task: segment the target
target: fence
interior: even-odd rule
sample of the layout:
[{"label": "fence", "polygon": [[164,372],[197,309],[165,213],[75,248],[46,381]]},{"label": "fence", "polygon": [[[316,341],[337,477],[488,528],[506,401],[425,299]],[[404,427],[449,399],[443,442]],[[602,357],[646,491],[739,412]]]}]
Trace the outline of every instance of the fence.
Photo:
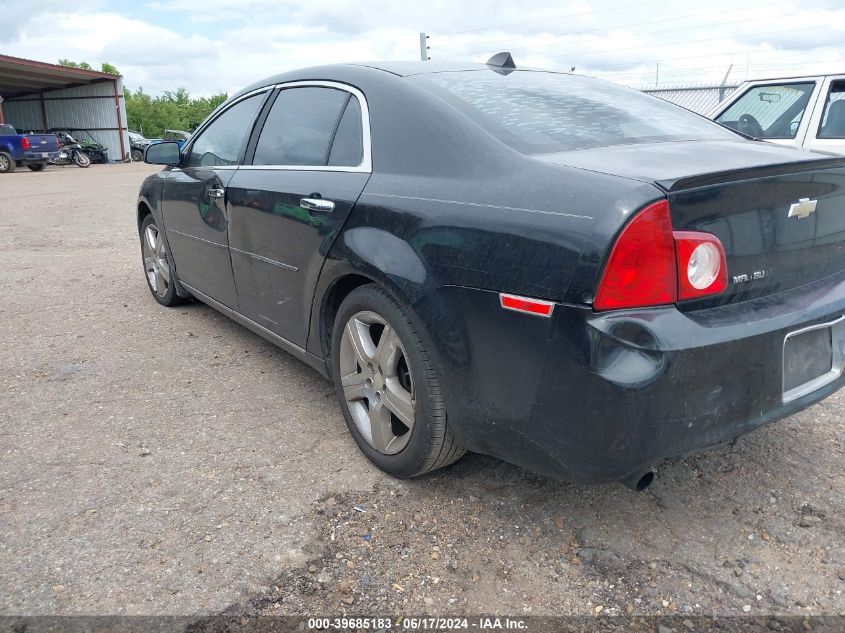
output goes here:
[{"label": "fence", "polygon": [[688,84],[670,86],[648,87],[639,88],[644,92],[676,104],[700,114],[705,114],[735,90],[739,84],[719,85],[706,84],[702,85]]}]

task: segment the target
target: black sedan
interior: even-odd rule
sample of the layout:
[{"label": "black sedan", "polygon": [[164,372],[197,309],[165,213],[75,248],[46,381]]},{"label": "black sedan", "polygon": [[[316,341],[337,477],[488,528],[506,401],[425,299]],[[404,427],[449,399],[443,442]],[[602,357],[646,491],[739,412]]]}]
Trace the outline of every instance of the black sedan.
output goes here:
[{"label": "black sedan", "polygon": [[398,477],[418,475],[449,464],[468,450],[489,454],[532,470],[579,482],[621,481],[640,490],[650,485],[655,461],[727,441],[808,406],[842,387],[845,340],[845,160],[786,149],[746,138],[676,106],[602,81],[567,74],[516,69],[507,55],[486,64],[392,63],[335,65],[285,73],[249,86],[213,112],[182,150],[167,141],[148,148],[146,161],[168,166],[142,185],[136,211],[147,281],[155,300],[168,307],[191,297],[205,302],[331,377],[345,420],[358,446],[377,466]]}]

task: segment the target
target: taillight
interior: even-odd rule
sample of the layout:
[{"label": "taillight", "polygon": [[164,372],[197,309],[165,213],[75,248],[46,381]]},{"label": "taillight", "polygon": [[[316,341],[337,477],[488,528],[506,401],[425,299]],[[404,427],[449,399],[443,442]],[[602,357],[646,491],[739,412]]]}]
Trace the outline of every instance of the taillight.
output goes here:
[{"label": "taillight", "polygon": [[696,232],[679,231],[674,233],[677,252],[679,288],[678,300],[691,299],[723,292],[727,287],[727,269],[725,252],[720,240],[712,234]]},{"label": "taillight", "polygon": [[665,305],[679,301],[721,293],[727,288],[727,269],[725,253],[721,243],[714,234],[688,231],[672,231],[668,201],[662,200],[648,206],[637,214],[621,232],[612,249],[593,304],[595,311]]},{"label": "taillight", "polygon": [[31,146],[30,147],[30,142],[28,137],[24,136],[22,139],[22,143],[21,144],[23,149],[25,150],[29,150]]},{"label": "taillight", "polygon": [[663,200],[650,205],[638,213],[622,231],[613,247],[593,305],[595,310],[606,310],[649,306],[674,303],[677,299],[677,271],[674,240],[667,201]]}]

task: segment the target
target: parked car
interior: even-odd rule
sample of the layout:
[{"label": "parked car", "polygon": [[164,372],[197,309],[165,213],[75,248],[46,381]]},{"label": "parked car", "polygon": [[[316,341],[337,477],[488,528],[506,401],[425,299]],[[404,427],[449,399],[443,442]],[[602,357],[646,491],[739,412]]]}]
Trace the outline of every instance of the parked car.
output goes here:
[{"label": "parked car", "polygon": [[13,171],[19,166],[26,166],[32,171],[42,171],[49,160],[58,153],[59,146],[58,141],[54,135],[27,134],[19,134],[13,126],[8,124],[0,124],[0,173],[9,173]]},{"label": "parked car", "polygon": [[783,145],[826,153],[845,154],[845,74],[834,75],[772,79],[745,82],[707,115],[726,126],[750,136]]},{"label": "parked car", "polygon": [[155,301],[169,307],[191,297],[201,300],[331,377],[346,424],[361,451],[380,468],[399,478],[418,475],[453,462],[467,450],[485,453],[551,476],[582,482],[620,481],[638,490],[650,485],[657,461],[728,441],[827,397],[845,382],[845,160],[754,141],[669,103],[613,84],[570,74],[517,70],[507,54],[485,65],[430,62],[347,64],[289,72],[252,84],[215,110],[182,149],[167,141],[148,147],[146,161],[167,166],[143,182],[136,208],[145,277]]},{"label": "parked car", "polygon": [[191,138],[191,133],[186,131],[165,129],[163,133],[162,140],[176,141],[180,148],[184,146],[187,141]]},{"label": "parked car", "polygon": [[157,142],[162,139],[147,139],[141,134],[129,129],[128,134],[130,141],[130,154],[131,160],[136,162],[143,161],[145,149],[153,142]]}]

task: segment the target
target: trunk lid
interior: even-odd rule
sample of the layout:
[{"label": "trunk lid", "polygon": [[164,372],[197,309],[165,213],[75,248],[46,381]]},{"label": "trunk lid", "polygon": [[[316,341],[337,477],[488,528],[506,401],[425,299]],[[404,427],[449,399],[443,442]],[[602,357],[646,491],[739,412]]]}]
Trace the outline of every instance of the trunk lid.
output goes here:
[{"label": "trunk lid", "polygon": [[541,157],[545,161],[604,172],[653,183],[667,194],[674,230],[702,231],[714,234],[721,240],[726,252],[728,269],[728,290],[716,298],[686,302],[686,308],[702,308],[764,296],[803,285],[845,270],[845,157],[832,157],[751,141],[718,141],[624,146],[569,152]]}]

